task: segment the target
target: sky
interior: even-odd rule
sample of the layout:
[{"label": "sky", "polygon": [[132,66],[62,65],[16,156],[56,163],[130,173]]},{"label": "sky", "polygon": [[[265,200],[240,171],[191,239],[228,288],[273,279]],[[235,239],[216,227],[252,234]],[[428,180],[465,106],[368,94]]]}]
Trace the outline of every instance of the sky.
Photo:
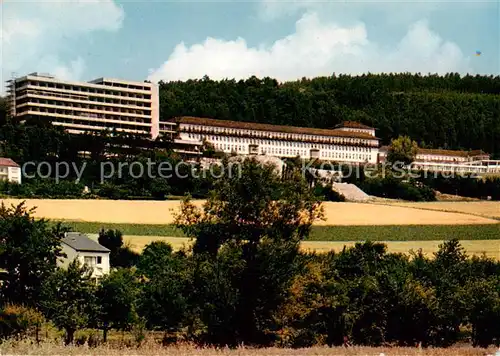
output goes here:
[{"label": "sky", "polygon": [[500,75],[500,0],[478,1],[383,1],[367,0],[363,1],[261,0],[246,1],[86,0],[1,0],[0,51],[1,81],[37,71],[52,74],[61,79],[85,81],[100,77],[108,77],[132,80],[170,81],[200,78],[206,75],[213,79],[233,78],[242,79],[255,75],[259,77],[269,76],[282,81],[344,73],[351,74],[395,72],[445,73],[449,72]]}]

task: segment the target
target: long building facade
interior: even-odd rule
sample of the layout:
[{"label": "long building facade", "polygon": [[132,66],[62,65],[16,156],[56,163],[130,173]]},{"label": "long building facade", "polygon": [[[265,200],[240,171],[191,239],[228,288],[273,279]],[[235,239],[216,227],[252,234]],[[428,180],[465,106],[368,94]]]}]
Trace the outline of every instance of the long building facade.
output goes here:
[{"label": "long building facade", "polygon": [[154,84],[145,82],[136,82],[105,78],[96,79],[89,82],[73,82],[59,80],[48,74],[32,73],[25,76],[8,81],[7,85],[9,95],[10,115],[22,121],[32,118],[37,118],[49,120],[55,125],[61,126],[71,133],[79,133],[88,131],[115,130],[155,138],[159,135],[159,101],[158,86]]},{"label": "long building facade", "polygon": [[327,161],[358,163],[376,163],[378,158],[379,139],[375,135],[375,129],[357,123],[347,122],[333,129],[320,129],[253,123],[208,119],[193,117],[183,117],[171,121],[177,123],[177,140],[195,147],[209,144],[217,151],[242,155],[266,155],[284,158],[300,157],[306,159],[316,158]]}]

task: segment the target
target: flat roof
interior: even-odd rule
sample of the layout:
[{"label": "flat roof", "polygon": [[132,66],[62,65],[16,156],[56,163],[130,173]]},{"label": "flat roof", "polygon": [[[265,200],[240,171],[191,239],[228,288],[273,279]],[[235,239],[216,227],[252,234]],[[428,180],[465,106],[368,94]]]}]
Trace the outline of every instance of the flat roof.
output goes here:
[{"label": "flat roof", "polygon": [[343,137],[376,140],[380,139],[367,133],[359,132],[344,131],[336,129],[325,129],[311,128],[266,124],[213,119],[194,117],[180,117],[171,120],[182,124],[187,124],[209,126],[228,128],[244,129],[262,131],[270,131],[294,134],[303,134],[324,136]]},{"label": "flat roof", "polygon": [[136,81],[130,81],[122,79],[113,78],[105,77],[99,77],[101,78],[97,78],[87,82],[89,83],[96,84],[106,82],[123,84],[127,84],[152,87],[153,83],[142,81],[144,82]]},{"label": "flat roof", "polygon": [[50,82],[55,83],[71,85],[78,86],[85,86],[95,88],[100,88],[107,87],[112,88],[116,90],[121,88],[96,83],[103,81],[116,82],[114,83],[127,84],[141,86],[146,86],[150,88],[152,87],[152,83],[143,82],[137,81],[129,81],[121,79],[102,78],[98,78],[88,82],[82,81],[74,81],[62,80],[58,79],[53,76],[45,75],[41,75],[37,73],[32,73],[27,75],[15,78],[14,81],[18,82],[31,79],[32,80],[37,80]]}]

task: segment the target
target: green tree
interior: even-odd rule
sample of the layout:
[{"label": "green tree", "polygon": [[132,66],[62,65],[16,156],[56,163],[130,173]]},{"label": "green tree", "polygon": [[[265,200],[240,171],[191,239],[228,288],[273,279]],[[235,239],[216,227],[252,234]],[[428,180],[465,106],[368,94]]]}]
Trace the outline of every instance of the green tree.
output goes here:
[{"label": "green tree", "polygon": [[396,139],[392,140],[387,154],[387,158],[388,162],[394,163],[399,162],[403,162],[406,166],[414,161],[418,151],[418,147],[417,143],[407,136],[400,136]]},{"label": "green tree", "polygon": [[162,200],[166,199],[170,191],[170,187],[166,179],[157,177],[159,178],[152,179],[150,190],[151,190],[151,194],[155,199],[159,199]]},{"label": "green tree", "polygon": [[231,293],[239,296],[234,309],[234,318],[224,318],[226,323],[218,329],[223,330],[225,334],[212,335],[211,342],[235,345],[239,342],[268,344],[273,337],[271,330],[276,329],[272,314],[285,300],[287,291],[298,268],[299,242],[307,237],[312,223],[323,216],[321,204],[310,189],[298,169],[285,181],[281,181],[272,165],[261,166],[255,159],[247,159],[239,165],[224,164],[224,177],[218,182],[201,211],[188,200],[183,203],[181,213],[177,216],[176,223],[187,235],[195,238],[194,253],[216,263],[222,247],[238,250],[243,268],[231,278]]},{"label": "green tree", "polygon": [[107,230],[101,229],[99,233],[98,242],[102,245],[110,250],[110,265],[113,267],[123,267],[127,268],[136,265],[139,258],[138,254],[131,250],[129,246],[125,246],[123,242],[123,236],[120,230]]},{"label": "green tree", "polygon": [[136,308],[137,304],[137,300],[139,293],[139,281],[134,272],[130,269],[121,268],[113,271],[102,280],[98,286],[97,291],[97,302],[99,306],[99,318],[100,324],[103,330],[103,339],[106,343],[108,329],[112,328],[118,330],[128,330],[138,319]]},{"label": "green tree", "polygon": [[466,284],[468,303],[468,319],[472,327],[472,342],[475,347],[479,346],[485,348],[494,343],[495,340],[498,345],[500,336],[500,332],[498,328],[500,321],[500,297],[499,293],[500,289],[498,278],[484,278],[477,280],[471,280]]},{"label": "green tree", "polygon": [[[166,331],[175,331],[185,325],[191,312],[191,308],[189,304],[189,295],[191,291],[192,270],[189,259],[181,255],[169,255],[157,256],[162,259],[156,262],[148,259],[154,254],[149,252],[156,248],[149,248],[148,257],[141,261],[142,265],[138,273],[145,273],[146,277],[142,285],[138,309],[140,316],[145,318],[149,329]],[[145,261],[152,263],[152,265],[144,266]]]},{"label": "green tree", "polygon": [[93,317],[97,316],[96,289],[96,285],[91,277],[92,271],[87,266],[80,266],[78,260],[74,259],[69,265],[67,269],[60,268],[45,281],[42,290],[42,295],[41,302],[44,313],[57,327],[65,331],[65,345],[73,343],[74,337],[76,331],[89,325]]},{"label": "green tree", "polygon": [[55,272],[57,265],[57,259],[63,256],[61,249],[61,239],[65,230],[60,224],[51,229],[47,221],[42,219],[36,219],[32,216],[34,209],[28,210],[24,203],[8,208],[3,203],[0,207],[0,269],[7,270],[7,277],[0,289],[4,301],[32,306],[37,306],[40,301],[41,285]]},{"label": "green tree", "polygon": [[139,258],[138,266],[138,272],[151,279],[157,273],[169,265],[169,264],[175,256],[173,256],[173,250],[171,245],[165,242],[161,241],[154,241],[147,245],[144,249],[142,253]]}]

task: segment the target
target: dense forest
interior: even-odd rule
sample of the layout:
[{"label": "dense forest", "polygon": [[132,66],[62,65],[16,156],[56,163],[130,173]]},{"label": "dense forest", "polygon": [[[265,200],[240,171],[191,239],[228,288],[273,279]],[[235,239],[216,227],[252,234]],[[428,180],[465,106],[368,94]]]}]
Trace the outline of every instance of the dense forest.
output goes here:
[{"label": "dense forest", "polygon": [[377,135],[385,145],[398,135],[408,135],[422,147],[454,149],[482,149],[498,158],[500,154],[500,76],[462,76],[455,74],[423,76],[419,74],[389,74],[375,75],[369,74],[360,76],[343,75],[300,80],[281,84],[271,78],[260,79],[255,77],[240,81],[232,80],[213,81],[206,77],[200,80],[190,80],[183,82],[160,82],[160,111],[163,119],[186,115],[241,121],[323,128],[330,128],[344,120],[354,120],[378,128]]}]

